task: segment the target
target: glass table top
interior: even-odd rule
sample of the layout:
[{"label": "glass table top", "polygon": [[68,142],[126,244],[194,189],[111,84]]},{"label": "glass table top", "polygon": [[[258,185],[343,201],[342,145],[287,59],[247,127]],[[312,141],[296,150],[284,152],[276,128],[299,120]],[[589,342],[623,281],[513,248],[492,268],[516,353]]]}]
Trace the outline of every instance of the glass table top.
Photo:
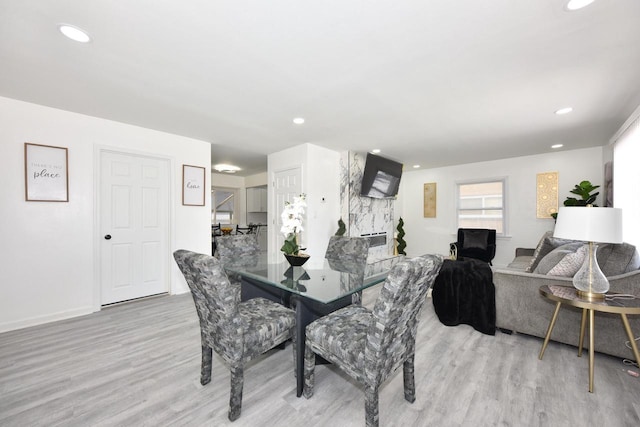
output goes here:
[{"label": "glass table top", "polygon": [[277,263],[266,263],[266,257],[254,256],[256,257],[244,257],[238,262],[224,262],[224,267],[228,274],[238,274],[245,278],[254,280],[266,285],[285,290],[324,303],[329,303],[384,281],[391,267],[401,259],[397,257],[383,260],[369,264],[357,265],[345,262],[324,260],[324,264],[320,267],[315,266],[305,267],[292,267],[285,261]]}]

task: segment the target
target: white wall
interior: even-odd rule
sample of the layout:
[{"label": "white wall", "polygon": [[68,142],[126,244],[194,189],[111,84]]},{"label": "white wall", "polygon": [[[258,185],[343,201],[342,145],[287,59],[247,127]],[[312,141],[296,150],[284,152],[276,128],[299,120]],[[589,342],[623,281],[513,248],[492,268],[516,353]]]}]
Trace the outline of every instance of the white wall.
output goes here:
[{"label": "white wall", "polygon": [[307,226],[306,230],[309,244],[306,252],[310,254],[315,264],[322,265],[330,237],[337,231],[340,217],[340,152],[331,150],[311,144],[305,144],[307,148],[306,166],[303,170],[303,180],[306,184],[307,202]]},{"label": "white wall", "polygon": [[[456,183],[461,181],[501,177],[507,177],[507,215],[508,237],[499,239],[497,243],[497,252],[493,264],[497,266],[505,266],[512,260],[516,247],[535,247],[541,235],[554,227],[554,219],[536,219],[536,174],[545,172],[559,171],[559,206],[570,195],[569,191],[582,180],[589,180],[595,185],[603,185],[603,147],[586,149],[563,151],[540,155],[530,156],[417,171],[406,171],[403,175],[398,199],[396,203],[396,224],[399,216],[404,218],[408,256],[415,256],[427,253],[448,254],[449,243],[455,241],[456,233]],[[423,218],[423,184],[431,182],[437,183],[437,209],[436,218]],[[599,195],[598,203],[602,202]]]},{"label": "white wall", "polygon": [[[338,152],[307,143],[268,155],[268,176],[273,177],[275,172],[297,167],[301,167],[302,175],[302,192],[306,194],[308,206],[307,210],[303,243],[307,248],[305,252],[311,255],[310,265],[322,264],[329,239],[337,229],[337,222],[340,217],[340,153]],[[269,233],[269,250],[271,259],[278,260],[277,255],[279,248],[279,229],[275,225],[283,207],[274,205],[273,189],[272,182],[269,182],[269,192],[270,208],[268,213]]]},{"label": "white wall", "polygon": [[267,185],[268,181],[268,173],[266,172],[262,172],[264,173],[261,173],[245,177],[244,182],[245,180],[245,187],[255,187]]},{"label": "white wall", "polygon": [[[95,226],[95,207],[96,200],[94,166],[97,159],[97,147],[127,150],[170,159],[172,170],[171,200],[172,204],[171,251],[181,248],[210,253],[210,201],[208,197],[204,207],[181,206],[181,180],[183,164],[202,166],[210,173],[210,144],[206,142],[0,97],[0,180],[2,187],[0,194],[1,219],[0,223],[2,283],[0,287],[0,331],[8,330],[89,313],[96,309],[96,280],[94,276],[94,246],[100,237]],[[69,203],[26,202],[24,194],[24,142],[67,147],[69,158]],[[171,292],[176,293],[184,292],[188,289],[178,268],[172,263],[170,280]]]}]

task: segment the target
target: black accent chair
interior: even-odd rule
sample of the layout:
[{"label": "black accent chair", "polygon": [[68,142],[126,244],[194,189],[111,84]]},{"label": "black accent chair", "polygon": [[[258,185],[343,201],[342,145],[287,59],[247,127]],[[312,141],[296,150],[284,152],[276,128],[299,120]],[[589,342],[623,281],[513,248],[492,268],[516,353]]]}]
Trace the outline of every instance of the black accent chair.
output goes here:
[{"label": "black accent chair", "polygon": [[457,257],[479,259],[492,265],[492,261],[495,256],[496,248],[496,230],[492,229],[459,228],[457,234],[457,241],[450,244],[450,248],[451,252],[456,254]]}]

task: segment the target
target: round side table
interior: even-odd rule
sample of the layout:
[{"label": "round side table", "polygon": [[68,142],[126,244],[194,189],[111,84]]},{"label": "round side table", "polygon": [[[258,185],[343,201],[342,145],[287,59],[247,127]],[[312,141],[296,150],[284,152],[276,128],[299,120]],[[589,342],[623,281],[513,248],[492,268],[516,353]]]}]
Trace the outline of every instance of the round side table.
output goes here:
[{"label": "round side table", "polygon": [[582,355],[587,314],[589,318],[589,392],[593,392],[594,374],[594,344],[595,312],[603,312],[620,314],[624,328],[629,338],[636,362],[640,363],[640,355],[628,320],[626,315],[640,315],[640,297],[630,298],[625,297],[621,294],[607,293],[605,300],[586,300],[578,296],[576,288],[571,287],[550,285],[552,286],[542,286],[539,290],[542,295],[551,300],[556,302],[556,307],[550,322],[539,357],[541,361],[547,346],[561,306],[564,304],[582,309],[582,316],[579,339],[578,356]]}]

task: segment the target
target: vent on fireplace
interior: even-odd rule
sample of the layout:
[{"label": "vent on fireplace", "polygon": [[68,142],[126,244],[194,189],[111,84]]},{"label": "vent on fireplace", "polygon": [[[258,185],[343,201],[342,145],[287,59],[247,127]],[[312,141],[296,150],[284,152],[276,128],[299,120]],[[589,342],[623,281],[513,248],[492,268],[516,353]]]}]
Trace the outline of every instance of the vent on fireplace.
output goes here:
[{"label": "vent on fireplace", "polygon": [[380,232],[376,233],[372,233],[362,234],[361,237],[365,237],[369,239],[370,243],[370,248],[379,246],[383,246],[386,245],[387,241],[387,233],[385,232]]}]

